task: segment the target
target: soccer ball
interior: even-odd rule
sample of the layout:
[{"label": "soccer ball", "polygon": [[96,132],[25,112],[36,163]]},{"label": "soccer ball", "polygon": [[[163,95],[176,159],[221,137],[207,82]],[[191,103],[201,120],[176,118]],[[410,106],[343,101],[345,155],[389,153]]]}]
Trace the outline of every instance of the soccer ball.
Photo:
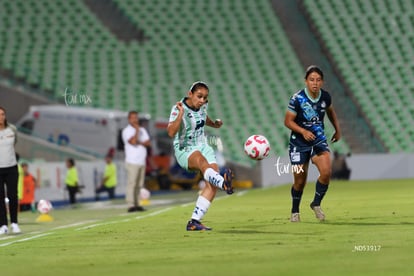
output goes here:
[{"label": "soccer ball", "polygon": [[37,210],[42,214],[46,214],[49,213],[52,209],[53,207],[50,201],[42,199],[38,202],[37,206]]},{"label": "soccer ball", "polygon": [[145,188],[141,188],[140,190],[139,197],[140,200],[148,200],[150,198],[151,194],[149,190]]},{"label": "soccer ball", "polygon": [[270,150],[270,145],[266,137],[262,135],[253,135],[248,138],[244,144],[244,150],[247,156],[255,160],[261,160],[269,156]]}]

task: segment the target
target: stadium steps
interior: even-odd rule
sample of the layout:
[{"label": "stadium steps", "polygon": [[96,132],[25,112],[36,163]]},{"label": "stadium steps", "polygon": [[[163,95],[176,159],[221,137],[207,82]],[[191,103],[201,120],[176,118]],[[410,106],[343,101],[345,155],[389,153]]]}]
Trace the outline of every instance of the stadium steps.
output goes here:
[{"label": "stadium steps", "polygon": [[296,53],[304,68],[312,64],[319,65],[324,72],[325,78],[325,88],[331,92],[341,128],[343,137],[349,146],[351,151],[355,153],[368,152],[383,152],[384,148],[378,140],[372,133],[367,124],[360,115],[360,111],[348,95],[348,92],[337,76],[335,69],[327,58],[317,38],[314,36],[306,18],[303,14],[297,1],[283,0],[273,0],[272,3],[275,13],[279,18],[292,45]]},{"label": "stadium steps", "polygon": [[[171,107],[180,97],[185,96],[190,84],[197,80],[204,80],[210,85],[211,91],[209,98],[212,103],[209,112],[212,118],[222,118],[226,126],[218,131],[211,130],[212,134],[223,135],[226,158],[244,163],[249,162],[243,152],[243,142],[249,136],[257,133],[266,135],[277,155],[286,155],[289,132],[282,124],[288,101],[294,90],[303,87],[303,69],[268,1],[235,0],[212,2],[186,0],[174,1],[154,1],[112,0],[135,26],[143,29],[149,38],[144,44],[133,40],[126,44],[118,40],[86,6],[83,1],[69,0],[60,2],[54,1],[16,0],[3,2],[6,9],[0,9],[0,30],[5,36],[0,35],[1,43],[0,64],[24,80],[54,93],[55,98],[63,99],[62,95],[66,88],[91,95],[93,99],[92,106],[129,110],[133,108],[151,114],[153,118],[168,118]],[[335,147],[347,151],[347,145],[338,143]],[[204,16],[193,17],[199,10]],[[5,12],[14,16],[2,16]]]},{"label": "stadium steps", "polygon": [[136,27],[129,19],[122,10],[120,10],[116,4],[111,0],[84,0],[85,5],[97,16],[104,26],[105,26],[120,40],[125,42],[129,42],[132,40],[136,40],[142,43],[149,38],[145,37],[144,31]]}]

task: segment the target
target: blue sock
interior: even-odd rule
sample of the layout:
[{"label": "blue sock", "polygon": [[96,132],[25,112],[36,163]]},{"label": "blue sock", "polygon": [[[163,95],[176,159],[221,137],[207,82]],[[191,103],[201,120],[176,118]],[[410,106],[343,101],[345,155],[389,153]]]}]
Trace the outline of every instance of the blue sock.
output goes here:
[{"label": "blue sock", "polygon": [[304,191],[296,191],[292,186],[291,190],[292,202],[292,208],[291,212],[294,213],[299,213],[299,207],[301,199],[303,192]]},{"label": "blue sock", "polygon": [[315,194],[313,202],[310,204],[313,206],[320,206],[321,202],[327,191],[329,186],[328,184],[323,184],[317,180],[315,187]]}]

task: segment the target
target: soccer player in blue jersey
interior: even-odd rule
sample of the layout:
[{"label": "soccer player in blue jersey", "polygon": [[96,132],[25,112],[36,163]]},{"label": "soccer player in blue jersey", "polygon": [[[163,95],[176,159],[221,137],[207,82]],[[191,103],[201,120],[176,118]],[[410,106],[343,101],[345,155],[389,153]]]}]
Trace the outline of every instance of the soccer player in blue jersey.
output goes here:
[{"label": "soccer player in blue jersey", "polygon": [[209,126],[215,128],[220,128],[223,123],[219,119],[212,121],[207,114],[209,87],[203,82],[198,81],[191,86],[187,96],[173,106],[171,112],[167,131],[169,136],[174,138],[173,144],[175,156],[179,165],[186,170],[200,171],[203,175],[207,183],[198,198],[191,219],[187,224],[187,231],[211,230],[211,228],[204,226],[201,222],[215,196],[218,188],[224,190],[229,194],[233,193],[232,183],[233,174],[231,170],[227,168],[219,169],[214,151],[208,143],[204,131],[204,126]]},{"label": "soccer player in blue jersey", "polygon": [[310,206],[314,212],[317,219],[321,221],[325,221],[325,215],[321,208],[321,202],[328,189],[331,175],[331,167],[330,152],[324,130],[324,117],[326,113],[335,130],[330,142],[337,142],[341,136],[339,125],[332,103],[330,94],[322,88],[324,78],[323,73],[319,67],[313,65],[307,68],[305,75],[305,88],[297,92],[291,97],[285,117],[285,126],[291,130],[289,146],[289,153],[291,164],[295,166],[294,175],[294,181],[291,191],[292,201],[291,222],[300,222],[300,216],[299,207],[303,191],[306,184],[309,164],[310,159],[314,163],[320,174],[316,182],[315,194]]}]

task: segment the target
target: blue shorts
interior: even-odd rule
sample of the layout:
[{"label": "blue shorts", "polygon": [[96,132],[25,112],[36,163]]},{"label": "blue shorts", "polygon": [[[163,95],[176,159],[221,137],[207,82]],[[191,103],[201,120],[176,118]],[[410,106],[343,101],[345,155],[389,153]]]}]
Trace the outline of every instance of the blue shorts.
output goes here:
[{"label": "blue shorts", "polygon": [[292,165],[296,165],[308,163],[312,157],[319,154],[323,152],[330,152],[328,145],[326,140],[322,141],[316,145],[309,147],[300,147],[289,144],[289,154],[290,160]]},{"label": "blue shorts", "polygon": [[178,163],[181,167],[187,170],[189,170],[188,165],[188,160],[191,154],[192,154],[196,151],[198,151],[202,154],[209,164],[216,163],[217,163],[215,153],[211,146],[207,144],[201,144],[203,145],[192,146],[188,146],[184,148],[181,149],[177,147],[173,150],[175,150],[175,156]]}]

